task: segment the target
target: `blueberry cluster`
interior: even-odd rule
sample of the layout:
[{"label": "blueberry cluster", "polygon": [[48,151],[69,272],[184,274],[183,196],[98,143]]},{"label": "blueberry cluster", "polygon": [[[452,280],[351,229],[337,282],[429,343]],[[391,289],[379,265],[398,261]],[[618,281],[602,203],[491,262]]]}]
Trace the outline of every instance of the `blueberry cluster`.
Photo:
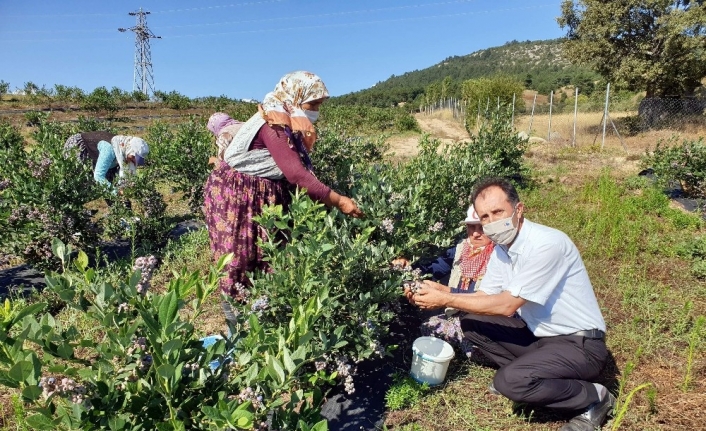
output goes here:
[{"label": "blueberry cluster", "polygon": [[133,270],[141,270],[141,278],[137,286],[137,292],[144,296],[149,289],[150,285],[150,281],[155,267],[157,263],[157,259],[152,255],[148,255],[150,256],[138,257],[135,261],[133,266]]},{"label": "blueberry cluster", "polygon": [[338,376],[344,378],[344,389],[348,395],[355,393],[355,389],[353,381],[353,376],[357,370],[349,362],[348,358],[341,355],[336,358],[336,369]]},{"label": "blueberry cluster", "polygon": [[27,164],[31,171],[31,175],[35,178],[44,178],[49,171],[49,167],[52,163],[51,159],[45,156],[40,162],[36,162],[32,160],[28,160]]},{"label": "blueberry cluster", "polygon": [[438,232],[442,230],[444,226],[445,225],[441,222],[436,222],[435,224],[429,227],[429,231],[432,232]]},{"label": "blueberry cluster", "polygon": [[269,302],[267,297],[263,296],[261,296],[256,301],[255,300],[251,306],[251,311],[258,314],[258,316],[261,316],[263,311],[267,310],[269,306]]},{"label": "blueberry cluster", "polygon": [[404,197],[402,194],[394,192],[394,193],[391,194],[388,200],[388,203],[392,204],[393,203],[400,201],[404,199]]},{"label": "blueberry cluster", "polygon": [[88,405],[87,392],[87,388],[83,385],[78,385],[73,379],[67,378],[62,378],[61,380],[52,376],[47,377],[42,377],[40,380],[39,385],[42,389],[43,396],[47,399],[54,395],[66,398],[72,402],[78,404],[84,403]]},{"label": "blueberry cluster", "polygon": [[384,220],[383,218],[381,225],[383,229],[384,230],[389,234],[393,233],[394,229],[394,223],[392,219],[386,218]]},{"label": "blueberry cluster", "polygon": [[257,410],[263,406],[263,399],[262,395],[260,395],[250,387],[248,387],[240,391],[238,399],[242,402],[250,401],[254,409]]}]

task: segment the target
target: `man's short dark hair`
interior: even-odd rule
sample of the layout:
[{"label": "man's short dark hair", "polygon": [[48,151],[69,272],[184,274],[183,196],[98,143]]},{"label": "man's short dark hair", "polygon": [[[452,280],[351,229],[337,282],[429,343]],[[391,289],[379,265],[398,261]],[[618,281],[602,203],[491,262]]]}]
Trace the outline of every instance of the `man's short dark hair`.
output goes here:
[{"label": "man's short dark hair", "polygon": [[513,183],[504,178],[496,177],[485,177],[475,184],[471,197],[471,201],[475,206],[475,202],[478,196],[484,193],[484,191],[491,187],[499,187],[506,195],[508,200],[513,206],[517,205],[520,201],[519,195]]}]

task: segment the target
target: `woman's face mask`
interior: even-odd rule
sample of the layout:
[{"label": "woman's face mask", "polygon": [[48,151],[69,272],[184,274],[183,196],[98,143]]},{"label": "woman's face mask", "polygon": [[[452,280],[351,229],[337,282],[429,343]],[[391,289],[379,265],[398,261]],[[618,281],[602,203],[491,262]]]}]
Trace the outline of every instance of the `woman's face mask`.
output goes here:
[{"label": "woman's face mask", "polygon": [[303,111],[306,116],[312,124],[316,122],[319,116],[319,111],[308,110],[304,109]]},{"label": "woman's face mask", "polygon": [[503,245],[509,245],[515,238],[518,231],[518,227],[516,223],[513,219],[517,209],[516,207],[510,217],[499,220],[496,221],[483,226],[483,231],[487,237],[496,244]]}]

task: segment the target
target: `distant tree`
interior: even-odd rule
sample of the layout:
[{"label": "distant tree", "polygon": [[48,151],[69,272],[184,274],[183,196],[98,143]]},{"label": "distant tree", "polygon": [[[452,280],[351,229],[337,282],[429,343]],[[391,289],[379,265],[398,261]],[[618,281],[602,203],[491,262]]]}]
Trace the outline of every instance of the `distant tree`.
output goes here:
[{"label": "distant tree", "polygon": [[146,102],[149,100],[149,96],[141,91],[135,90],[131,93],[131,97],[132,101],[139,103],[142,102]]},{"label": "distant tree", "polygon": [[39,87],[31,81],[25,82],[23,90],[23,91],[26,96],[30,96],[36,94],[39,89]]},{"label": "distant tree", "polygon": [[118,110],[118,106],[111,92],[106,87],[102,86],[95,89],[83,99],[83,109],[96,113],[103,112],[107,113],[108,117],[111,119]]},{"label": "distant tree", "polygon": [[0,80],[0,98],[5,94],[7,94],[10,85],[9,83],[4,81],[5,80]]},{"label": "distant tree", "polygon": [[563,45],[565,55],[573,62],[589,66],[610,82],[632,91],[646,91],[646,97],[690,95],[700,85],[700,81],[706,74],[706,5],[704,0],[564,0],[558,22],[561,27],[567,29],[567,38]]},{"label": "distant tree", "polygon": [[491,78],[483,78],[467,80],[462,83],[462,99],[467,102],[466,125],[472,127],[475,125],[478,111],[485,116],[486,110],[493,111],[497,108],[497,104],[508,106],[512,104],[514,94],[516,98],[520,98],[524,87],[521,81],[512,77],[499,75]]}]

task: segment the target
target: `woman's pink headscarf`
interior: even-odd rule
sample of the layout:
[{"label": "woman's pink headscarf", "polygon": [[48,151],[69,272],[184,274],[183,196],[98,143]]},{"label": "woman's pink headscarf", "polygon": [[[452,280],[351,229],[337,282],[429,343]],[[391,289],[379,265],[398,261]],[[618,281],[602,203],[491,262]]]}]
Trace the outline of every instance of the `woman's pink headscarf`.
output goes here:
[{"label": "woman's pink headscarf", "polygon": [[231,118],[228,114],[220,112],[216,112],[210,116],[207,125],[207,129],[217,137],[220,133],[223,128],[230,125],[238,123],[237,121]]}]

